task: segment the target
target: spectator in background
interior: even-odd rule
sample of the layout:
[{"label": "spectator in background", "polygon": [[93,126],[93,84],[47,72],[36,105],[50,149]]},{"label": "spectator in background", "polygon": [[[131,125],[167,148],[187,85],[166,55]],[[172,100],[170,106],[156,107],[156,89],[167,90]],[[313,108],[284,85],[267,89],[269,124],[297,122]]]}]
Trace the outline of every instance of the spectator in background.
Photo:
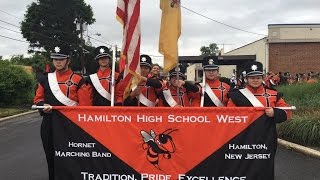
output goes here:
[{"label": "spectator in background", "polygon": [[232,74],[232,77],[230,79],[230,87],[231,89],[235,89],[238,88],[237,83],[238,85],[237,80],[237,79],[235,75],[236,74]]},{"label": "spectator in background", "polygon": [[161,79],[160,75],[160,71],[161,69],[159,65],[158,64],[154,64],[152,67],[151,71],[148,77],[157,78],[157,79]]}]

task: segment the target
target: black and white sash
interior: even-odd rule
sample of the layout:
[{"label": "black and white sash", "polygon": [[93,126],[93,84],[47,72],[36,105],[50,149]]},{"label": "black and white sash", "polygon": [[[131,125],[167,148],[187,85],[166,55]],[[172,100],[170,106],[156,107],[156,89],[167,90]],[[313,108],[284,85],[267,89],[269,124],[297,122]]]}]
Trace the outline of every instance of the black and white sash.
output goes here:
[{"label": "black and white sash", "polygon": [[224,105],[216,95],[215,95],[210,86],[207,82],[205,85],[205,91],[213,103],[218,107],[224,107]]},{"label": "black and white sash", "polygon": [[110,101],[111,101],[111,95],[102,85],[98,77],[97,73],[93,74],[92,74],[89,76],[94,87],[101,96]]},{"label": "black and white sash", "polygon": [[253,106],[254,107],[264,107],[264,106],[254,95],[249,89],[245,88],[240,90],[239,91],[245,96],[243,97],[247,97],[245,98],[250,101],[250,102]]},{"label": "black and white sash", "polygon": [[54,73],[48,73],[48,80],[50,88],[53,94],[58,101],[67,106],[77,106],[78,104],[77,102],[72,100],[65,95],[61,90],[58,83],[56,75],[56,72],[52,72]]},{"label": "black and white sash", "polygon": [[174,99],[171,94],[170,89],[166,89],[168,90],[163,90],[163,94],[166,101],[170,107],[174,107],[178,105],[178,104]]},{"label": "black and white sash", "polygon": [[149,107],[155,107],[156,105],[156,103],[151,101],[147,98],[141,93],[140,92],[139,98],[138,96],[140,103],[141,103],[146,106]]},{"label": "black and white sash", "polygon": [[[139,102],[148,107],[155,107],[157,103],[151,101],[141,93],[140,93],[138,97],[137,97],[139,101]],[[132,89],[133,90],[137,88],[137,87],[137,86]]]}]

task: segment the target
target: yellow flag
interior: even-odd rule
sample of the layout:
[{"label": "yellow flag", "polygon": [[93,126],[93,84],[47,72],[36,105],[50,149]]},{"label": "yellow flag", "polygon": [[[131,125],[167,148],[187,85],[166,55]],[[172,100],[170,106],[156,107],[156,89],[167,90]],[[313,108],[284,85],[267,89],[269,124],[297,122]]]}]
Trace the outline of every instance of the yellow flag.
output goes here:
[{"label": "yellow flag", "polygon": [[160,7],[162,11],[161,24],[160,34],[159,41],[159,52],[164,55],[164,72],[167,72],[176,67],[178,63],[178,40],[180,36],[181,32],[181,15],[180,0],[160,0]]}]

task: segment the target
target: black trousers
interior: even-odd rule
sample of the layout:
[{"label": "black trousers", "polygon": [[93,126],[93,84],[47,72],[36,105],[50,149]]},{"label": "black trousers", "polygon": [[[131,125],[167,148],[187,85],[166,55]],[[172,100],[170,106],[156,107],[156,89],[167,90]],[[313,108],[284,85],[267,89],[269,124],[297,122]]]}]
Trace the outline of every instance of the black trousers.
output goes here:
[{"label": "black trousers", "polygon": [[54,154],[53,138],[52,129],[52,119],[50,114],[45,114],[42,121],[41,128],[40,132],[43,146],[45,152],[48,168],[49,176],[49,180],[54,180]]}]

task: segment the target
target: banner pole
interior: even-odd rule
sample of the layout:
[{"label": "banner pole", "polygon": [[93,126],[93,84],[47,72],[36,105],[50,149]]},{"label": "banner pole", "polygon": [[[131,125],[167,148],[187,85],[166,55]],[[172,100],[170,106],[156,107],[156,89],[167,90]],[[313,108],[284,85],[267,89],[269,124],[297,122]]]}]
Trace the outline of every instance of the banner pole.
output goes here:
[{"label": "banner pole", "polygon": [[275,108],[283,110],[292,110],[293,111],[297,109],[296,106],[292,106],[288,107],[272,107]]},{"label": "banner pole", "polygon": [[[48,106],[43,106],[32,105],[31,108],[33,110],[43,109]],[[52,110],[52,106],[49,106],[51,108]]]},{"label": "banner pole", "polygon": [[115,45],[116,46],[112,46],[113,50],[112,66],[112,72],[111,74],[112,76],[111,79],[112,77],[111,81],[112,79],[111,86],[111,107],[115,106],[114,105],[115,87],[115,70],[116,54],[117,46]]}]

